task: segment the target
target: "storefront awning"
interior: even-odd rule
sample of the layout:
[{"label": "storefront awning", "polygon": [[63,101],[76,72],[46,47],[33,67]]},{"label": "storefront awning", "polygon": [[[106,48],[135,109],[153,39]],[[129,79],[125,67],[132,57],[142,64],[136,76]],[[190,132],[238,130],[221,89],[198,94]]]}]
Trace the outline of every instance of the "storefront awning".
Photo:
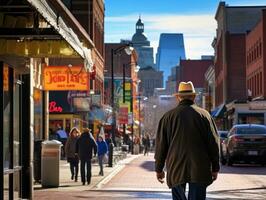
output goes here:
[{"label": "storefront awning", "polygon": [[211,112],[211,116],[215,118],[219,118],[223,117],[225,110],[226,112],[226,108],[225,104],[221,104],[221,105],[217,107],[212,111]]},{"label": "storefront awning", "polygon": [[[51,1],[47,0],[27,0],[46,20],[67,42],[84,60],[84,66],[87,71],[92,71],[93,63],[91,55],[91,48],[95,47],[93,43],[90,39],[88,35],[70,12],[64,5],[61,1],[55,0]],[[83,41],[80,40],[78,34],[82,35]],[[52,3],[54,7],[51,7],[51,3]],[[86,46],[83,45],[85,42]],[[76,33],[77,31],[78,29],[78,33]]]}]

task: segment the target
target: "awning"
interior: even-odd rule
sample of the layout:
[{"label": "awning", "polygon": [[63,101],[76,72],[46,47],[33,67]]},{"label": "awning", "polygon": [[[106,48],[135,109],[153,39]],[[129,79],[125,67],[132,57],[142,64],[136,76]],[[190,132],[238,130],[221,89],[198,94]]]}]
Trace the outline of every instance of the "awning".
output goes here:
[{"label": "awning", "polygon": [[226,108],[225,104],[221,104],[221,105],[217,107],[213,110],[211,112],[211,116],[215,118],[222,118],[224,114],[225,110],[226,112]]},{"label": "awning", "polygon": [[[37,0],[39,1],[31,0],[27,0],[47,21],[70,45],[84,60],[84,66],[86,70],[91,71],[92,71],[93,63],[91,56],[91,51],[92,50],[88,49],[93,47],[93,44],[89,37],[84,31],[79,23],[75,20],[73,16],[67,9],[61,1],[55,0],[53,2],[55,5],[61,8],[62,12],[56,12],[52,9],[47,1],[48,0]],[[67,20],[72,22],[71,25],[75,25],[79,27],[81,33],[87,37],[88,44],[88,48],[85,46],[84,47],[78,36],[69,26],[66,22]],[[68,20],[63,19],[65,16]],[[72,27],[75,28],[77,27]]]}]

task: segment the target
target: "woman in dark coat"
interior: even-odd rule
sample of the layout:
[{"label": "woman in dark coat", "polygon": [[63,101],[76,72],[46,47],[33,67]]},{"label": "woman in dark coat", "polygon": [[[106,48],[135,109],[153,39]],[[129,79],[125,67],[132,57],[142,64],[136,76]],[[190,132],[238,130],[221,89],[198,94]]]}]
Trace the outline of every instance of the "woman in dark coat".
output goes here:
[{"label": "woman in dark coat", "polygon": [[[95,140],[92,135],[92,134],[88,128],[85,128],[82,134],[79,138],[77,142],[76,148],[76,152],[78,155],[81,162],[81,168],[80,166],[81,174],[81,180],[83,185],[85,185],[86,179],[85,177],[87,177],[87,183],[90,184],[91,180],[91,164],[92,154],[93,152],[95,157],[97,153],[97,145]],[[86,176],[85,170],[85,166],[86,168],[87,175]]]},{"label": "woman in dark coat", "polygon": [[75,182],[77,182],[78,176],[79,159],[77,155],[75,153],[76,149],[76,145],[78,138],[80,135],[80,131],[75,127],[73,128],[72,128],[69,134],[69,136],[66,142],[65,147],[65,152],[67,159],[67,160],[70,164],[71,178],[73,180],[75,176]]}]

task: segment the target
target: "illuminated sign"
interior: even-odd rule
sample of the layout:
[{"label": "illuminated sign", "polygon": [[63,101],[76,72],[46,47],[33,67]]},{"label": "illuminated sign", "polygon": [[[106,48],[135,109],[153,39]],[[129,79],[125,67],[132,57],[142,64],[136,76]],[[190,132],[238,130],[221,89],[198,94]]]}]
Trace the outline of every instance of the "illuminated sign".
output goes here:
[{"label": "illuminated sign", "polygon": [[44,77],[43,81],[44,89],[47,90],[51,91],[66,90],[84,90],[88,91],[89,89],[89,76],[87,72],[85,72],[82,66],[75,66],[71,67],[65,66],[46,66],[48,67],[44,67],[44,71],[43,73]]},{"label": "illuminated sign", "polygon": [[55,101],[51,101],[49,104],[49,112],[52,113],[56,112],[61,113],[63,112],[63,108],[61,106],[57,106],[57,103]]}]

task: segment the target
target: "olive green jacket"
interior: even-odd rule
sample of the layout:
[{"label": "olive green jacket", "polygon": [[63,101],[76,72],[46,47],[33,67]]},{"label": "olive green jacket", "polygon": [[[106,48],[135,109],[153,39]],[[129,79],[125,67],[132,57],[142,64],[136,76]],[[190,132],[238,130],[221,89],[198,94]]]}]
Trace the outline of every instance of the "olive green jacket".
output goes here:
[{"label": "olive green jacket", "polygon": [[170,188],[183,183],[202,183],[208,185],[212,183],[212,172],[218,172],[220,168],[219,165],[219,138],[215,124],[209,113],[205,110],[195,105],[193,101],[189,100],[182,100],[177,107],[167,112],[161,119],[159,123],[156,137],[155,160],[155,168],[156,172],[162,172],[166,162],[167,178],[167,183]]}]

